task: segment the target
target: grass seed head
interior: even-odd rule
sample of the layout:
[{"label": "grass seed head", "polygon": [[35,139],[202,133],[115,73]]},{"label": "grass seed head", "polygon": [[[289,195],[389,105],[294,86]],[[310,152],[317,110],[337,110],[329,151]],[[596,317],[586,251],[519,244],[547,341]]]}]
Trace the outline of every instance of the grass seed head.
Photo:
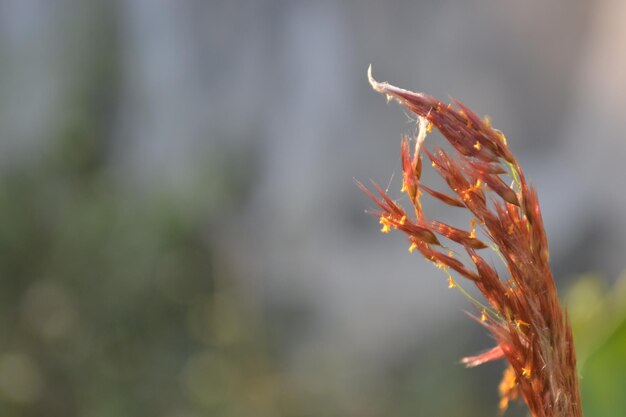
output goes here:
[{"label": "grass seed head", "polygon": [[[406,210],[373,182],[377,196],[360,183],[356,183],[376,204],[380,210],[374,213],[380,220],[383,233],[398,230],[407,235],[410,242],[409,251],[419,250],[423,257],[448,274],[448,286],[462,291],[479,306],[480,316],[475,318],[495,337],[496,346],[481,354],[465,358],[461,361],[469,367],[504,358],[508,363],[499,387],[501,412],[505,411],[510,401],[522,396],[533,417],[582,417],[574,348],[569,322],[560,305],[549,263],[548,245],[536,192],[527,182],[518,161],[511,152],[503,134],[493,128],[489,119],[481,119],[462,103],[453,99],[456,108],[425,94],[408,91],[374,79],[370,67],[367,75],[373,89],[418,115],[419,129],[413,153],[406,137],[401,140],[401,155],[403,178],[402,192],[407,192],[414,216],[409,215]],[[466,210],[471,216],[471,230],[464,230],[426,216],[421,205],[421,191],[446,204]],[[421,183],[423,152],[451,190],[447,192],[435,190]],[[431,153],[423,146],[427,135],[434,125],[457,153],[452,155],[440,148]],[[482,305],[462,290],[461,282],[452,277],[451,271],[472,282],[484,296],[487,305]],[[506,267],[506,276],[501,276],[477,251],[492,248],[500,257]],[[470,263],[445,247],[440,238],[445,238],[460,246],[469,255]],[[490,241],[484,242],[476,237],[476,228]],[[512,184],[508,186],[502,176],[512,178]]]}]

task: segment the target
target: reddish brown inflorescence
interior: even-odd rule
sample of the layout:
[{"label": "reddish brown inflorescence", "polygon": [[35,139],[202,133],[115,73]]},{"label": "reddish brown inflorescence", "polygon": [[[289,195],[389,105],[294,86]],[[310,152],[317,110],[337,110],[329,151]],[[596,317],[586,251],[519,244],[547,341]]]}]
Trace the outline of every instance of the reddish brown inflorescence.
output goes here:
[{"label": "reddish brown inflorescence", "polygon": [[[419,128],[413,152],[406,136],[401,141],[403,191],[408,197],[414,213],[410,214],[373,182],[375,194],[357,181],[358,186],[380,207],[374,214],[379,218],[384,233],[396,229],[408,235],[410,252],[417,250],[427,259],[449,274],[449,287],[457,287],[451,271],[472,282],[484,296],[487,302],[476,319],[490,331],[497,343],[495,347],[479,355],[462,359],[463,363],[470,367],[501,358],[509,361],[499,388],[501,398],[500,410],[505,411],[510,401],[522,395],[533,417],[582,417],[575,354],[569,322],[560,305],[548,258],[548,246],[536,192],[527,182],[519,164],[507,145],[504,135],[491,127],[489,120],[482,120],[460,102],[453,100],[457,108],[424,94],[411,92],[373,79],[370,69],[368,76],[374,90],[398,102],[418,116]],[[466,209],[472,216],[470,231],[463,230],[425,216],[420,201],[423,192],[448,205]],[[421,184],[422,150],[451,189],[447,194]],[[456,152],[452,154],[440,148],[430,152],[421,147],[432,126],[438,129]],[[498,253],[509,272],[503,278],[478,252],[490,247]],[[444,246],[443,237],[461,246],[467,255],[460,255]],[[476,236],[476,226],[486,239],[488,244]],[[512,180],[510,186],[502,179],[506,175]]]}]

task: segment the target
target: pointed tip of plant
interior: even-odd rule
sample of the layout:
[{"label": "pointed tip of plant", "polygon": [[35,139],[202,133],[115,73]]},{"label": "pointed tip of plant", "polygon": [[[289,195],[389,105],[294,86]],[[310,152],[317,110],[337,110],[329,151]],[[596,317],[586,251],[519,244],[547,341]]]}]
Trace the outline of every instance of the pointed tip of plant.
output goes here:
[{"label": "pointed tip of plant", "polygon": [[380,82],[376,80],[373,76],[372,69],[372,65],[370,64],[367,71],[368,80],[373,90],[377,92],[386,96],[388,102],[394,99],[400,104],[404,104],[409,97],[419,100],[423,99],[423,93],[418,93],[412,92],[392,85],[387,82]]},{"label": "pointed tip of plant", "polygon": [[378,92],[381,93],[383,89],[380,83],[378,83],[373,76],[372,71],[372,66],[370,63],[368,67],[367,74],[368,80],[373,89]]}]

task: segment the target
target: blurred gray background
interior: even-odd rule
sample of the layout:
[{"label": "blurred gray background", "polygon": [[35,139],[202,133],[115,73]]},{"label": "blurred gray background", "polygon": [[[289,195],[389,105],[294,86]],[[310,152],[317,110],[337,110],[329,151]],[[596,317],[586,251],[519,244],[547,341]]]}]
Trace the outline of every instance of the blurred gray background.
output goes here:
[{"label": "blurred gray background", "polygon": [[[496,414],[499,365],[464,371],[456,359],[488,347],[491,340],[462,313],[469,303],[457,292],[448,290],[445,276],[417,256],[408,254],[404,237],[379,235],[377,222],[363,211],[373,204],[354,186],[353,177],[399,188],[399,138],[416,127],[403,110],[371,91],[365,71],[371,63],[376,77],[408,89],[461,100],[503,132],[539,192],[559,288],[567,288],[575,276],[592,271],[613,282],[623,270],[626,244],[626,195],[622,190],[626,149],[623,101],[626,91],[626,3],[618,0],[498,1],[332,1],[0,0],[0,171],[5,178],[30,178],[62,141],[68,160],[60,159],[61,172],[84,148],[98,163],[97,180],[75,194],[82,197],[98,184],[107,183],[105,194],[125,203],[168,198],[167,207],[180,207],[181,216],[195,219],[189,227],[211,248],[206,273],[213,285],[194,289],[188,300],[205,290],[211,297],[219,286],[230,288],[246,314],[233,320],[212,309],[207,321],[241,320],[243,332],[258,331],[271,378],[243,394],[220,391],[232,373],[216,360],[215,342],[197,341],[177,353],[180,360],[160,376],[172,382],[137,400],[129,398],[110,409],[82,393],[74,378],[54,408],[44,401],[58,382],[45,352],[37,337],[23,335],[20,324],[5,331],[0,347],[0,393],[7,415],[159,415],[175,417],[203,415],[466,415]],[[82,319],[81,300],[99,300],[94,314],[103,316],[133,279],[132,275],[110,294],[80,289],[109,279],[105,274],[95,280],[88,265],[75,281],[65,282],[41,271],[16,277],[6,269],[0,285],[15,290],[4,314],[8,322],[22,323],[25,305],[43,280],[53,288],[42,299],[55,298],[77,324]],[[18,188],[25,196],[35,183],[42,196],[15,212],[23,213],[38,205],[36,218],[65,210],[68,194],[48,172]],[[114,263],[124,272],[142,260],[158,270],[166,253],[145,254],[151,237]],[[160,389],[181,392],[163,406],[149,408]],[[89,231],[91,226],[68,215],[57,221],[61,226]],[[174,269],[166,294],[185,281],[185,270]],[[121,229],[133,230],[144,214],[131,211]],[[76,373],[91,381],[100,380],[99,372],[83,365]],[[86,337],[68,330],[63,350]],[[185,299],[180,310],[183,324],[195,303]],[[139,318],[129,313],[114,321],[113,329]],[[266,398],[242,410],[240,397]],[[194,376],[203,365],[216,382]],[[14,373],[32,375],[16,389]],[[84,245],[78,244],[67,257],[70,264]],[[73,172],[77,182],[93,171]],[[283,386],[297,392],[286,401]],[[140,385],[147,373],[130,379]],[[15,220],[3,214],[5,224]]]}]

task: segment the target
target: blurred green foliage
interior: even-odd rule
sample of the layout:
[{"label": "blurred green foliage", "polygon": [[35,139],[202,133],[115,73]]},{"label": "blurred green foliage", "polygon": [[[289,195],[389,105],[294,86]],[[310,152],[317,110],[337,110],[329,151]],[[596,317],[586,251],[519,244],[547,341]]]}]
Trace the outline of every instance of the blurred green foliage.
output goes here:
[{"label": "blurred green foliage", "polygon": [[[5,166],[0,177],[0,416],[94,417],[149,416],[187,417],[203,415],[237,416],[248,415],[274,415],[276,380],[261,327],[231,268],[233,263],[219,248],[219,228],[224,224],[222,216],[245,197],[251,163],[226,152],[207,159],[207,169],[198,169],[198,184],[182,191],[167,189],[145,192],[116,178],[110,158],[111,118],[119,88],[115,15],[105,1],[94,13],[99,17],[70,40],[68,72],[74,83],[67,97],[59,98],[58,132],[50,132],[43,157],[20,160]],[[243,168],[238,170],[223,169],[236,158]]]},{"label": "blurred green foliage", "polygon": [[622,274],[612,288],[607,287],[598,277],[590,276],[582,277],[569,291],[566,299],[572,323],[581,377],[581,389],[583,400],[584,416],[622,417],[626,411],[626,274]]},{"label": "blurred green foliage", "polygon": [[[225,397],[215,394],[217,387],[227,387],[224,382],[234,378],[231,363],[240,353],[229,347],[234,344],[243,345],[240,313],[236,298],[224,300],[224,295],[234,283],[226,280],[228,262],[216,259],[216,245],[206,235],[207,213],[197,208],[213,197],[199,191],[186,201],[165,192],[159,196],[135,193],[108,180],[104,151],[83,123],[76,123],[63,132],[45,160],[14,167],[0,178],[0,275],[3,281],[0,296],[0,414],[4,416],[129,416],[188,415],[186,410],[220,408]],[[263,360],[246,353],[247,360],[263,370]],[[261,346],[251,351],[263,351]]]}]

